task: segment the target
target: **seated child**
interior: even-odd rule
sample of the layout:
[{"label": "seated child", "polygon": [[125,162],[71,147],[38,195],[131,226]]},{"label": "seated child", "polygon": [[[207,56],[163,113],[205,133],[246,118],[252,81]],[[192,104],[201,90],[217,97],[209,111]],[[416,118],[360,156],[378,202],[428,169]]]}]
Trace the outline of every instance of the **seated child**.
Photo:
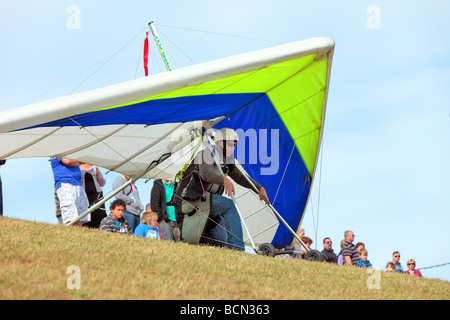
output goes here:
[{"label": "seated child", "polygon": [[362,259],[358,261],[356,265],[357,267],[368,268],[372,268],[372,264],[367,259],[368,255],[367,250],[363,249],[361,249],[360,254],[360,258]]},{"label": "seated child", "polygon": [[157,223],[158,217],[156,213],[152,211],[146,211],[146,212],[142,214],[141,221],[141,222],[136,228],[134,234],[135,236],[147,238],[152,239],[159,240],[161,239],[159,230],[157,226]]},{"label": "seated child", "polygon": [[111,203],[110,208],[111,213],[107,217],[103,218],[100,224],[99,229],[107,232],[112,232],[124,234],[133,234],[132,230],[126,219],[123,216],[126,209],[126,205],[123,200],[117,199]]},{"label": "seated child", "polygon": [[395,264],[392,262],[388,262],[386,266],[386,271],[389,272],[395,272]]}]

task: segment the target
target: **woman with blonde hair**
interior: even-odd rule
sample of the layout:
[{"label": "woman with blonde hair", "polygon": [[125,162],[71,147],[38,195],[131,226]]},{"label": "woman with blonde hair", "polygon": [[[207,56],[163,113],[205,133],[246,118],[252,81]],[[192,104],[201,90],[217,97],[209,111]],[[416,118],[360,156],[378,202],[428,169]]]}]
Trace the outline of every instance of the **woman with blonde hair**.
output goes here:
[{"label": "woman with blonde hair", "polygon": [[420,271],[415,269],[416,263],[414,259],[409,259],[407,262],[408,270],[404,272],[406,273],[404,274],[412,275],[420,277],[422,277],[422,275]]},{"label": "woman with blonde hair", "polygon": [[342,254],[343,244],[344,246],[345,240],[344,238],[343,240],[341,240],[340,244],[341,250],[338,255],[338,265],[343,265],[344,263],[344,258]]}]

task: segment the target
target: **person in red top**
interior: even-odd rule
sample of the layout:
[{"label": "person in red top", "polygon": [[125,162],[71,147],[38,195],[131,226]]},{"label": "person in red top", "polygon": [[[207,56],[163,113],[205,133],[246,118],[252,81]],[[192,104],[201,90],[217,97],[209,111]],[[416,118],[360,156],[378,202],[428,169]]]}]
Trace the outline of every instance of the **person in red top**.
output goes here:
[{"label": "person in red top", "polygon": [[414,259],[409,259],[407,262],[408,270],[404,272],[406,273],[404,274],[412,275],[420,277],[422,277],[422,275],[420,271],[415,269],[416,263]]}]

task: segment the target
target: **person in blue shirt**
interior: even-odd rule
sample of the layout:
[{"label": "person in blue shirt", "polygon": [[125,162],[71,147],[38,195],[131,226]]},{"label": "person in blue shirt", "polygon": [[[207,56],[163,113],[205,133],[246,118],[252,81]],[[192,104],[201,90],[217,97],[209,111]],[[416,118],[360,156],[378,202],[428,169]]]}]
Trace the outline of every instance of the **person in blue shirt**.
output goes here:
[{"label": "person in blue shirt", "polygon": [[[61,212],[62,221],[65,225],[76,219],[85,212],[87,211],[89,204],[85,191],[82,185],[81,176],[81,169],[78,167],[84,163],[78,161],[65,158],[53,158],[51,161],[51,165],[54,177],[55,186]],[[81,226],[85,223],[90,221],[90,215],[88,215],[79,220],[75,225]]]},{"label": "person in blue shirt", "polygon": [[134,232],[134,235],[138,237],[142,237],[157,240],[161,240],[160,232],[157,225],[158,223],[158,216],[155,212],[149,211],[147,211],[142,214],[141,218],[141,222],[136,228]]},{"label": "person in blue shirt", "polygon": [[403,268],[400,262],[400,255],[399,251],[394,251],[392,255],[392,262],[394,263],[395,267],[395,272],[398,273],[404,273]]},{"label": "person in blue shirt", "polygon": [[358,261],[356,265],[357,267],[366,268],[372,268],[372,265],[368,259],[367,261],[368,255],[367,250],[365,249],[361,249],[360,254],[360,258],[362,259]]}]

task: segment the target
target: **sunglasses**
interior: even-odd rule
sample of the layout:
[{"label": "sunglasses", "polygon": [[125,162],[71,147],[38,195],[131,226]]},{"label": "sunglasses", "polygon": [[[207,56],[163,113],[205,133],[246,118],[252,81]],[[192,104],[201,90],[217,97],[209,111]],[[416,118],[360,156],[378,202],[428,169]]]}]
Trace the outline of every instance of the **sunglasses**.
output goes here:
[{"label": "sunglasses", "polygon": [[237,143],[236,141],[226,141],[226,145],[229,147],[235,147]]},{"label": "sunglasses", "polygon": [[415,263],[408,263],[408,265],[415,265]]}]

